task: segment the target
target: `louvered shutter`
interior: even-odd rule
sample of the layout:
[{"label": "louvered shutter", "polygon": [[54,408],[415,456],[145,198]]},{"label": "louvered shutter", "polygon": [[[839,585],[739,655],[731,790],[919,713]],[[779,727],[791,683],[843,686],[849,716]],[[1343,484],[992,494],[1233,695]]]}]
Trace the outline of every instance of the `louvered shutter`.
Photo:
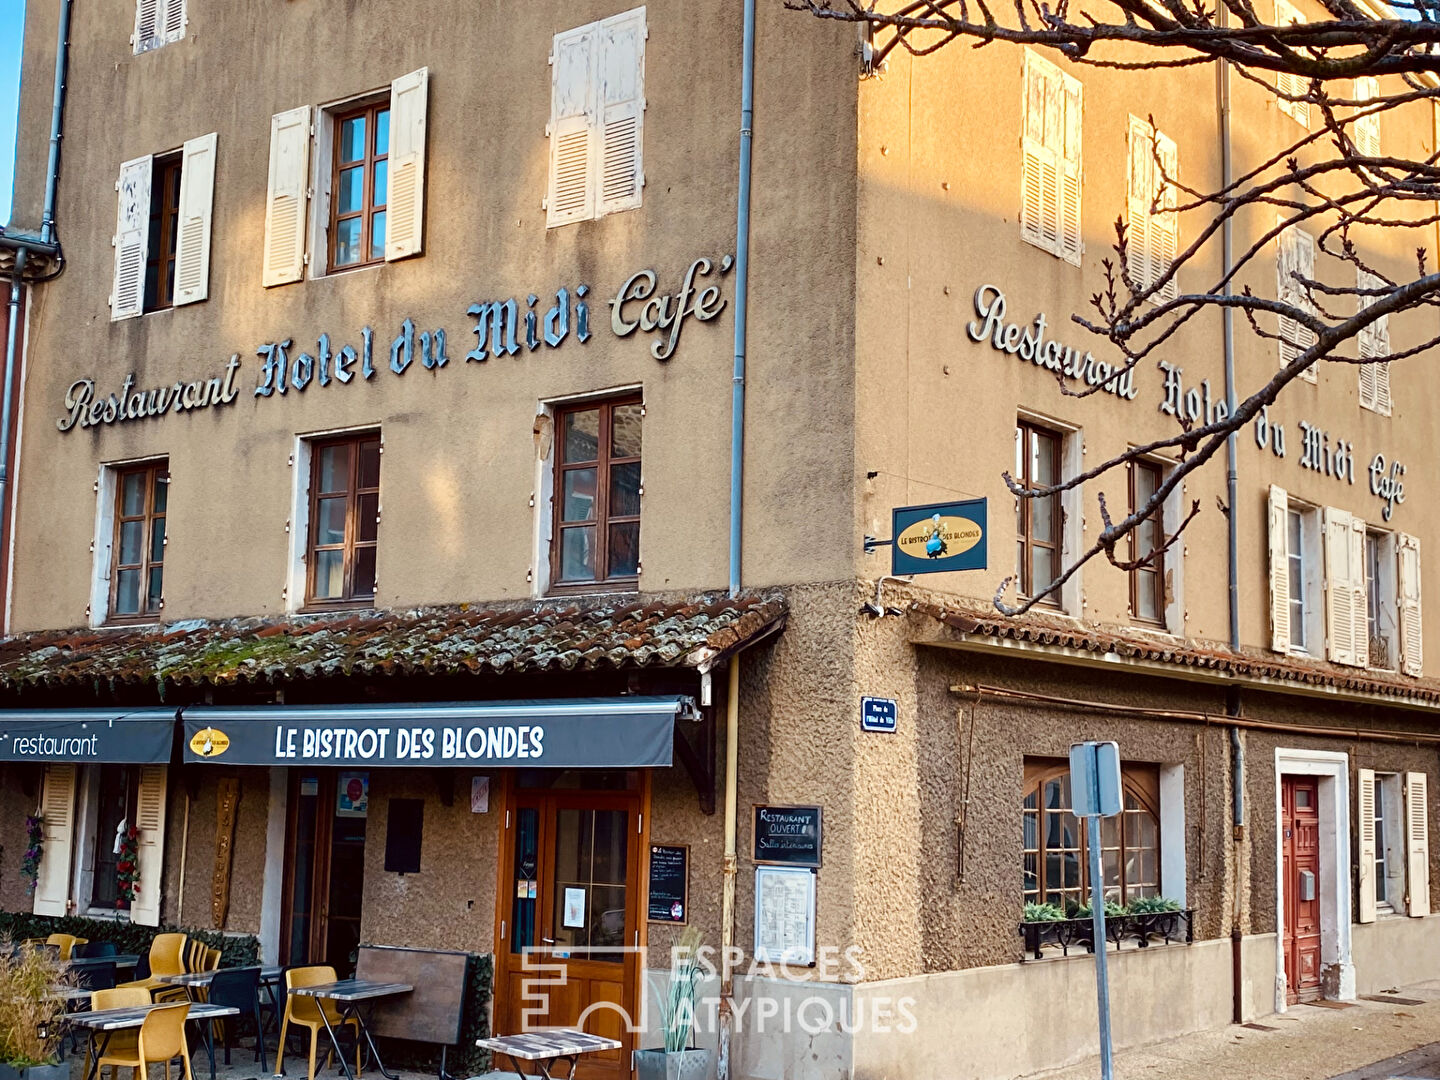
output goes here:
[{"label": "louvered shutter", "polygon": [[77,767],[72,764],[53,764],[45,767],[39,811],[42,822],[42,853],[33,900],[33,912],[38,915],[61,916],[68,914],[68,907],[74,839],[74,811]]},{"label": "louvered shutter", "polygon": [[1420,543],[1416,536],[1401,533],[1397,537],[1398,563],[1400,654],[1400,669],[1404,674],[1418,677],[1423,674],[1423,635],[1421,597]]},{"label": "louvered shutter", "polygon": [[[1277,88],[1283,94],[1298,96],[1304,95],[1308,89],[1308,81],[1301,76],[1286,72],[1277,76]],[[1304,24],[1306,20],[1295,7],[1286,0],[1276,0],[1276,25],[1283,26],[1299,23]],[[1281,97],[1278,101],[1281,111],[1289,115],[1304,127],[1309,127],[1309,102],[1294,102]]]},{"label": "louvered shutter", "polygon": [[1154,281],[1154,267],[1151,259],[1153,243],[1151,235],[1152,207],[1155,188],[1154,174],[1153,129],[1147,122],[1131,116],[1129,120],[1127,202],[1129,224],[1127,232],[1127,259],[1129,276],[1137,292],[1148,288]]},{"label": "louvered shutter", "polygon": [[[1178,254],[1179,232],[1179,219],[1177,210],[1178,149],[1174,141],[1161,132],[1155,132],[1156,148],[1161,167],[1156,173],[1156,185],[1159,190],[1157,200],[1161,211],[1152,217],[1150,226],[1152,245],[1152,268],[1156,281],[1170,270]],[[1158,294],[1157,300],[1172,301],[1178,294],[1177,281],[1172,277]]]},{"label": "louvered shutter", "polygon": [[[1359,365],[1360,383],[1360,405],[1389,416],[1392,408],[1390,393],[1389,363],[1364,363]],[[1357,349],[1360,360],[1371,360],[1390,355],[1388,314],[1377,318],[1357,334]],[[1385,288],[1385,283],[1379,276],[1357,269],[1357,288],[1363,290]],[[1359,311],[1374,302],[1378,297],[1361,294],[1359,298]]]},{"label": "louvered shutter", "polygon": [[266,208],[262,285],[266,287],[302,280],[304,272],[306,204],[310,139],[310,107],[303,106],[272,117],[269,171]]},{"label": "louvered shutter", "polygon": [[163,20],[161,26],[163,40],[167,43],[177,41],[183,37],[187,20],[186,11],[186,0],[163,0],[164,8]]},{"label": "louvered shutter", "polygon": [[1268,507],[1268,534],[1270,605],[1270,617],[1272,636],[1272,650],[1287,654],[1290,650],[1290,610],[1287,526],[1288,498],[1284,489],[1272,485],[1269,490]]},{"label": "louvered shutter", "polygon": [[[1313,306],[1305,289],[1296,276],[1314,281],[1314,240],[1310,234],[1296,227],[1289,227],[1280,235],[1277,250],[1277,284],[1278,300],[1308,312],[1313,312]],[[1300,354],[1314,345],[1316,338],[1312,330],[1290,317],[1280,316],[1279,321],[1279,351],[1281,367],[1286,366]],[[1312,382],[1318,377],[1313,364],[1300,376]]]},{"label": "louvered shutter", "polygon": [[1061,152],[1060,255],[1069,262],[1080,266],[1083,251],[1082,218],[1081,212],[1082,164],[1083,97],[1080,81],[1062,73],[1064,113],[1064,145]]},{"label": "louvered shutter", "polygon": [[[1352,127],[1351,135],[1357,151],[1363,157],[1380,157],[1380,119],[1378,113],[1357,118]],[[1378,80],[1373,77],[1363,77],[1355,80],[1354,93],[1355,99],[1362,102],[1375,100],[1378,96]]]},{"label": "louvered shutter", "polygon": [[390,130],[385,259],[391,261],[419,254],[423,246],[423,231],[428,69],[423,68],[395,80],[391,85]]},{"label": "louvered shutter", "polygon": [[111,320],[119,320],[138,316],[143,313],[153,158],[146,156],[122,163],[117,184],[118,198],[117,225],[114,241],[115,255],[115,270],[111,306]]},{"label": "louvered shutter", "polygon": [[1369,667],[1370,650],[1369,645],[1369,614],[1365,559],[1367,529],[1365,521],[1352,515],[1350,519],[1349,544],[1349,564],[1351,571],[1351,606],[1354,613],[1352,648],[1355,666]]},{"label": "louvered shutter", "polygon": [[555,36],[552,55],[552,109],[549,129],[550,145],[550,172],[547,201],[547,228],[593,217],[595,201],[595,174],[594,97],[597,27],[591,24]]},{"label": "louvered shutter", "polygon": [[178,306],[207,299],[217,136],[214,132],[184,143],[178,211],[178,236],[176,248],[174,305]]},{"label": "louvered shutter", "polygon": [[138,888],[130,910],[131,921],[137,925],[158,926],[160,918],[160,900],[162,883],[167,780],[167,767],[162,765],[141,766],[136,798],[135,825],[138,830],[137,851]]},{"label": "louvered shutter", "polygon": [[1422,772],[1411,772],[1406,775],[1406,835],[1408,902],[1407,912],[1412,918],[1430,914],[1428,834],[1428,776]]},{"label": "louvered shutter", "polygon": [[644,107],[644,47],[646,36],[645,11],[643,7],[603,21],[599,25],[599,84],[597,91],[600,112],[598,133],[600,152],[598,215],[640,207],[643,185],[642,156],[642,131]]},{"label": "louvered shutter", "polygon": [[1059,216],[1060,188],[1059,154],[1050,145],[1058,141],[1061,127],[1061,101],[1056,73],[1050,66],[1031,53],[1027,53],[1025,63],[1025,88],[1023,145],[1021,228],[1024,240],[1053,253],[1058,253],[1060,236]]},{"label": "louvered shutter", "polygon": [[162,20],[162,4],[166,0],[137,0],[135,25],[132,40],[133,51],[137,54],[153,46],[158,42]]},{"label": "louvered shutter", "polygon": [[1374,770],[1361,768],[1357,775],[1358,856],[1357,922],[1370,923],[1376,920],[1376,865],[1377,839],[1375,827],[1376,807],[1376,783]]},{"label": "louvered shutter", "polygon": [[1323,514],[1327,658],[1332,662],[1353,666],[1362,663],[1355,653],[1356,618],[1364,619],[1364,611],[1354,609],[1355,593],[1354,580],[1356,567],[1352,566],[1351,516],[1342,510],[1327,506]]}]

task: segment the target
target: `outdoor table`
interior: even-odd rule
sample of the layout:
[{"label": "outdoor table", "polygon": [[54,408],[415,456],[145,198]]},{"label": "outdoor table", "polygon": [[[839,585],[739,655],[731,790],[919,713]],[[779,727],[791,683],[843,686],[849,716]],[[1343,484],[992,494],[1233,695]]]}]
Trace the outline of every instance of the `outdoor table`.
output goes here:
[{"label": "outdoor table", "polygon": [[[346,979],[330,983],[290,988],[290,995],[332,1000],[339,1006],[343,1020],[355,1019],[369,1049],[372,1061],[387,1080],[398,1080],[397,1076],[385,1068],[359,1009],[363,1002],[414,991],[414,986],[407,984],[378,982],[359,979]],[[338,1041],[338,1037],[322,1006],[320,1016],[347,1080],[355,1080],[354,1074]],[[284,1048],[282,1043],[279,1059],[281,1067],[276,1076],[283,1075],[283,1058]]]},{"label": "outdoor table", "polygon": [[[150,1010],[167,1006],[163,1004],[92,1011],[71,1014],[66,1017],[68,1023],[89,1030],[91,1066],[85,1080],[95,1080],[99,1067],[99,1058],[103,1055],[112,1032],[139,1028]],[[202,1004],[190,1004],[187,1022],[196,1024],[204,1039],[209,1058],[211,1080],[215,1080],[216,1067],[212,1021],[238,1015],[237,1008]]]},{"label": "outdoor table", "polygon": [[134,969],[139,962],[140,956],[133,954],[119,954],[117,955],[73,958],[63,963],[66,968],[81,968],[112,963],[119,969]]},{"label": "outdoor table", "polygon": [[[227,969],[217,969],[208,971],[184,973],[159,977],[161,982],[184,987],[192,1001],[197,1001],[196,988],[208,988],[217,972]],[[281,1008],[276,987],[283,975],[285,968],[278,966],[263,966],[260,971],[259,982],[269,997],[270,1003],[278,1018]]]},{"label": "outdoor table", "polygon": [[510,1065],[517,1076],[525,1076],[519,1063],[523,1061],[533,1063],[546,1080],[553,1080],[549,1067],[553,1062],[564,1059],[568,1066],[567,1077],[573,1077],[579,1058],[589,1054],[621,1048],[622,1042],[576,1030],[557,1029],[478,1039],[475,1045],[510,1059]]}]

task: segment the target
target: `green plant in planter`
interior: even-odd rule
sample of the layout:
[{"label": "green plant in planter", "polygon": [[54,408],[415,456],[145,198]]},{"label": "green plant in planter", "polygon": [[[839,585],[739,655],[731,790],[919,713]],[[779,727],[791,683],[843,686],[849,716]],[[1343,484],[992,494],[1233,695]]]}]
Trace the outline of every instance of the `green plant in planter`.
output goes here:
[{"label": "green plant in planter", "polygon": [[[1117,902],[1107,899],[1104,903],[1104,913],[1106,918],[1115,918],[1127,914],[1126,908]],[[1069,911],[1069,919],[1089,919],[1093,917],[1091,905],[1086,903],[1081,905],[1073,905]]]},{"label": "green plant in planter", "polygon": [[58,1064],[58,1050],[62,1035],[61,1013],[62,1006],[53,989],[64,981],[63,966],[53,951],[28,947],[16,949],[8,938],[0,938],[0,1075],[24,1075],[39,1079],[58,1069],[61,1076],[68,1076],[68,1066]]},{"label": "green plant in planter", "polygon": [[1183,910],[1177,901],[1162,897],[1156,896],[1154,897],[1141,897],[1131,901],[1126,910],[1127,914],[1138,915],[1173,913]]},{"label": "green plant in planter", "polygon": [[1023,921],[1028,923],[1035,922],[1052,922],[1063,921],[1066,917],[1064,911],[1055,904],[1028,902],[1024,906]]},{"label": "green plant in planter", "polygon": [[694,1031],[699,984],[705,973],[700,957],[701,935],[698,928],[691,926],[684,931],[675,949],[668,984],[663,995],[657,989],[664,1042],[663,1048],[636,1051],[635,1067],[640,1080],[701,1080],[709,1070],[709,1050],[687,1049]]}]

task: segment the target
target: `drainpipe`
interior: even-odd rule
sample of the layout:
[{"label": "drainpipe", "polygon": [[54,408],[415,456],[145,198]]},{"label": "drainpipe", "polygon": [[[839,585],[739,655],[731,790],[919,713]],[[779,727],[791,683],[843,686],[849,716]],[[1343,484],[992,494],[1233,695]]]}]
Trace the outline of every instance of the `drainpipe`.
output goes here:
[{"label": "drainpipe", "polygon": [[55,207],[62,128],[62,120],[68,62],[68,42],[72,5],[72,0],[63,0],[60,8],[52,106],[52,118],[44,205],[41,226],[41,242],[49,245],[54,239]]},{"label": "drainpipe", "polygon": [[734,920],[737,867],[736,835],[737,831],[738,745],[738,712],[740,681],[740,657],[737,653],[729,660],[726,707],[725,762],[724,843],[721,942],[722,981],[719,1008],[719,1043],[717,1070],[717,1080],[729,1080],[734,986],[733,964]]},{"label": "drainpipe", "polygon": [[[22,278],[28,252],[26,246],[20,246],[15,250],[14,265],[10,285],[6,348],[4,361],[3,390],[0,394],[0,558],[7,562],[10,539],[6,509],[9,504],[10,433],[11,428]],[[7,604],[4,597],[0,597],[0,631],[5,628]]]},{"label": "drainpipe", "polygon": [[732,401],[732,436],[730,494],[729,592],[732,597],[740,592],[743,509],[743,472],[745,381],[747,336],[749,248],[756,4],[754,0],[743,0],[742,93],[737,210],[737,234],[734,322],[734,359]]}]

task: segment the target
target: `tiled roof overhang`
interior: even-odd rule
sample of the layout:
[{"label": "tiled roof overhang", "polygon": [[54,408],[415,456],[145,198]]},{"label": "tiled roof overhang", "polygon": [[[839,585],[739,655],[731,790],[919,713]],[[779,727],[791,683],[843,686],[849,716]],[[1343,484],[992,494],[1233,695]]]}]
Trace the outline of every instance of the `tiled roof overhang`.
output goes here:
[{"label": "tiled roof overhang", "polygon": [[648,667],[704,669],[783,626],[788,607],[780,593],[731,597],[709,594],[666,601],[614,595],[484,607],[465,605],[404,610],[331,613],[323,615],[180,622],[160,626],[35,632],[0,640],[0,688],[169,684],[204,686],[261,684],[337,676],[506,674],[528,672],[574,672]]},{"label": "tiled roof overhang", "polygon": [[1069,618],[1029,612],[1017,619],[961,602],[940,603],[917,600],[908,605],[911,613],[924,617],[910,638],[914,644],[994,652],[1007,648],[1026,651],[1039,658],[1102,665],[1116,664],[1185,679],[1235,680],[1281,692],[1367,700],[1376,703],[1430,711],[1440,709],[1440,682],[1275,654],[1253,649],[1232,650],[1222,643],[1104,627]]}]

